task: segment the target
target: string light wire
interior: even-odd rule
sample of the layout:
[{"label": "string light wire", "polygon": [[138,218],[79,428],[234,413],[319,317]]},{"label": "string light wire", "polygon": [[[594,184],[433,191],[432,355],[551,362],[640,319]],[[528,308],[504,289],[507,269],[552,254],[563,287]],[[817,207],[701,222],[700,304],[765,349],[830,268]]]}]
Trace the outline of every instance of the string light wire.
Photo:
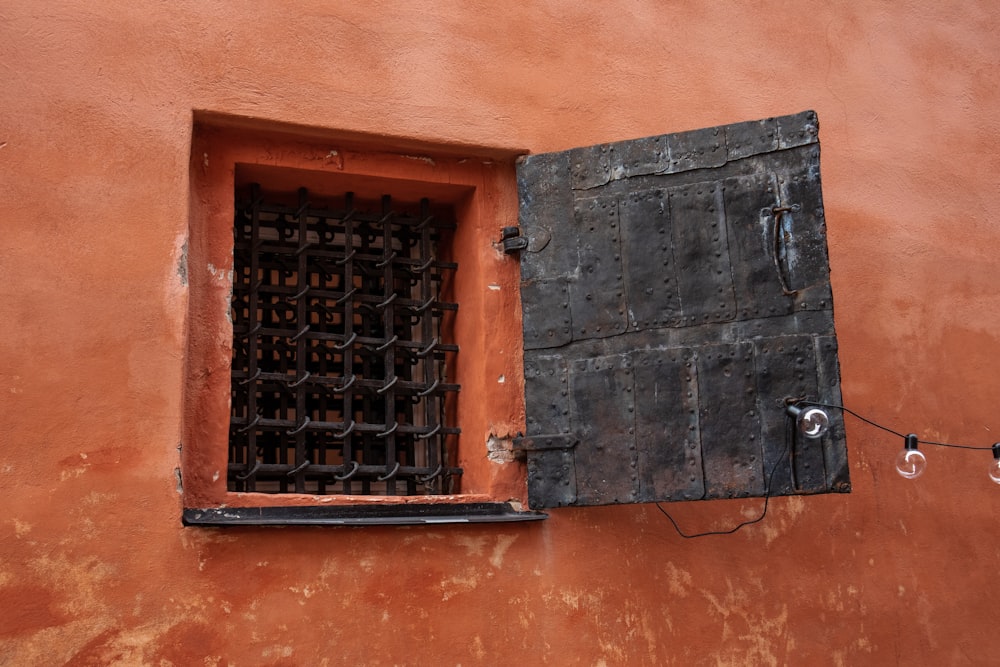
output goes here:
[{"label": "string light wire", "polygon": [[[784,458],[788,451],[789,438],[795,437],[794,430],[790,420],[786,419],[786,431],[785,444],[781,454],[772,467],[766,481],[763,507],[759,517],[741,522],[728,530],[708,531],[691,534],[682,531],[675,519],[663,508],[659,502],[655,503],[658,510],[670,521],[678,535],[685,539],[691,539],[715,535],[729,535],[735,533],[744,527],[762,521],[766,516],[769,504],[771,484],[778,465]],[[874,421],[845,406],[808,400],[800,400],[797,404],[840,410],[869,425],[901,438],[907,438],[904,434]],[[939,447],[980,451],[995,451],[992,446],[975,446],[918,439],[919,444]]]},{"label": "string light wire", "polygon": [[791,421],[786,419],[786,436],[784,440],[785,444],[781,454],[776,460],[771,469],[766,481],[765,487],[763,508],[759,516],[753,519],[746,520],[727,530],[710,531],[688,534],[682,531],[675,519],[663,508],[659,502],[655,503],[658,510],[670,521],[678,535],[685,539],[691,539],[715,535],[729,535],[735,533],[744,527],[760,522],[766,517],[769,504],[771,484],[776,470],[779,464],[785,457],[788,452],[789,437],[794,437],[794,432],[788,427],[792,426]]},{"label": "string light wire", "polygon": [[[863,416],[856,412],[842,405],[822,403],[808,400],[802,400],[800,404],[841,410],[870,425],[904,439],[906,435],[876,422]],[[918,443],[933,446],[979,451],[988,451],[992,450],[992,446],[975,446],[918,439]]]}]

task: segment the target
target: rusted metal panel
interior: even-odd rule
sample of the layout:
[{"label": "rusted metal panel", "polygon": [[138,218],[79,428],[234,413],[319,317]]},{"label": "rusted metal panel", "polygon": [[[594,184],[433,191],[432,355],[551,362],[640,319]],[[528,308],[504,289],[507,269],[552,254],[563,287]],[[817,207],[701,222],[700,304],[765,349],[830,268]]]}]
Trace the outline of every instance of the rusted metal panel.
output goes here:
[{"label": "rusted metal panel", "polygon": [[781,272],[785,269],[778,264],[775,235],[776,229],[774,208],[778,205],[776,178],[769,174],[755,174],[727,179],[723,183],[726,213],[731,243],[733,280],[739,305],[739,319],[746,320],[787,315],[795,311],[795,296],[783,289]]},{"label": "rusted metal panel", "polygon": [[727,157],[725,127],[715,127],[689,131],[668,135],[668,139],[670,154],[670,166],[668,171],[672,173],[696,169],[719,167],[726,163]]},{"label": "rusted metal panel", "polygon": [[570,186],[570,155],[566,152],[528,156],[519,161],[517,168],[520,225],[522,234],[529,240],[528,252],[520,253],[522,281],[568,279],[576,269],[578,263],[575,228],[567,222],[571,219],[573,203],[573,192]]},{"label": "rusted metal panel", "polygon": [[647,138],[618,142],[612,145],[612,178],[617,179],[628,178],[651,174],[665,173],[670,167],[670,150],[668,142],[668,136],[656,136]]},{"label": "rusted metal panel", "polygon": [[527,157],[519,167],[522,232],[530,241],[522,255],[527,433],[519,448],[527,458],[530,506],[586,505],[763,495],[773,469],[772,495],[850,490],[842,418],[835,413],[830,434],[815,442],[793,437],[784,409],[786,399],[804,398],[837,403],[840,393],[821,190],[815,113],[802,114]]},{"label": "rusted metal panel", "polygon": [[[569,284],[574,339],[601,338],[623,333],[626,329],[624,288],[618,225],[618,207],[616,198],[604,197],[578,201],[574,208],[574,219],[576,223],[579,268],[577,277]],[[553,308],[551,298],[546,298]]]},{"label": "rusted metal panel", "polygon": [[756,392],[752,342],[726,345],[706,345],[698,349],[697,365],[699,392],[699,417],[701,428],[703,465],[705,473],[706,498],[727,498],[760,495],[764,489],[764,479],[760,438],[761,422]]},{"label": "rusted metal panel", "polygon": [[829,262],[826,247],[824,213],[819,177],[819,146],[810,146],[804,149],[805,159],[796,170],[777,176],[781,200],[780,227],[782,234],[780,241],[790,289],[810,292],[808,301],[801,299],[798,308],[825,309],[831,297],[829,285]]},{"label": "rusted metal panel", "polygon": [[570,432],[570,418],[569,377],[567,360],[559,355],[542,355],[535,352],[526,351],[524,364],[525,378],[525,399],[527,404],[532,406],[527,415],[527,436],[547,434],[561,434]]},{"label": "rusted metal panel", "polygon": [[633,366],[635,375],[635,431],[641,499],[645,501],[662,500],[690,500],[703,498],[705,491],[702,461],[700,425],[698,410],[698,389],[695,354],[692,348],[675,348],[668,350],[646,350],[635,353]]},{"label": "rusted metal panel", "polygon": [[678,289],[678,274],[674,257],[674,246],[670,215],[669,196],[665,190],[657,190],[631,193],[621,198],[619,206],[621,225],[622,248],[625,259],[624,281],[628,297],[629,326],[635,330],[679,325],[681,318],[681,304]]},{"label": "rusted metal panel", "polygon": [[[826,488],[840,492],[848,492],[851,488],[846,447],[842,446],[845,438],[843,415],[840,411],[830,411],[831,429],[823,439],[822,444],[826,477]],[[839,361],[837,353],[838,343],[835,335],[821,335],[813,338],[818,362],[817,375],[819,400],[837,405],[842,404],[840,385]]]},{"label": "rusted metal panel", "polygon": [[632,371],[629,357],[623,356],[588,358],[574,361],[571,367],[570,386],[573,420],[578,429],[579,443],[575,448],[575,467],[577,504],[614,504],[634,502],[638,499],[639,488],[634,420],[635,402]]},{"label": "rusted metal panel", "polygon": [[[772,406],[777,410],[783,409],[785,398],[813,397],[818,395],[816,349],[811,335],[796,335],[758,339],[754,341],[757,389],[762,407]],[[768,472],[775,470],[772,491],[780,494],[821,490],[825,484],[825,471],[821,444],[801,437],[789,437],[789,423],[784,420],[765,420],[762,425],[763,442],[784,443],[784,447],[776,446],[768,448],[765,453],[765,467]]]},{"label": "rusted metal panel", "polygon": [[777,150],[779,142],[778,129],[776,119],[770,118],[754,121],[736,123],[725,127],[727,157],[730,161]]},{"label": "rusted metal panel", "polygon": [[775,118],[778,129],[779,139],[779,149],[786,149],[809,144],[818,143],[818,120],[814,111],[805,111],[798,114]]},{"label": "rusted metal panel", "polygon": [[612,157],[611,146],[604,144],[569,150],[571,180],[572,188],[576,190],[585,190],[597,187],[608,183],[611,178],[611,161]]},{"label": "rusted metal panel", "polygon": [[523,282],[521,288],[522,301],[524,346],[525,350],[557,347],[572,341],[572,323],[569,299],[569,284],[567,279],[537,280]]},{"label": "rusted metal panel", "polygon": [[672,224],[672,240],[684,324],[690,325],[734,320],[736,308],[722,187],[720,183],[710,182],[689,185],[670,189],[670,213]]},{"label": "rusted metal panel", "polygon": [[555,450],[541,450],[529,452],[527,460],[529,502],[533,508],[550,508],[577,504],[576,486],[576,467],[572,450],[553,449]]}]

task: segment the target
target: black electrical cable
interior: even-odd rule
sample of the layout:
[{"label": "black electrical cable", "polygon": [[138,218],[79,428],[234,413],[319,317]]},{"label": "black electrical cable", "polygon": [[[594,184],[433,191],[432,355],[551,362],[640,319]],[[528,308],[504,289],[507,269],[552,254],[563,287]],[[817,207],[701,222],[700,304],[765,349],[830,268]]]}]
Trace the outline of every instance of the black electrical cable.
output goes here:
[{"label": "black electrical cable", "polygon": [[[834,404],[830,404],[807,400],[799,401],[800,404],[841,410],[870,425],[897,436],[901,438],[906,438],[904,434],[880,424],[861,415],[845,406]],[[942,442],[924,440],[920,439],[919,444],[959,449],[982,451],[992,450],[992,446],[975,446]]]},{"label": "black electrical cable", "polygon": [[658,510],[666,516],[673,526],[678,535],[686,539],[691,539],[713,535],[729,535],[734,533],[746,526],[754,524],[763,520],[766,516],[769,503],[769,495],[765,495],[763,508],[759,517],[741,523],[728,530],[722,531],[709,531],[692,534],[687,534],[682,531],[672,516],[661,506],[659,502],[654,503]]},{"label": "black electrical cable", "polygon": [[[791,420],[786,420],[786,430],[785,447],[773,466],[768,476],[765,488],[763,509],[759,517],[745,521],[728,530],[721,531],[708,531],[689,535],[683,532],[673,517],[657,502],[656,507],[671,523],[676,531],[682,538],[689,539],[714,535],[730,535],[744,527],[762,521],[766,516],[769,504],[771,484],[775,471],[787,452],[789,439],[795,437]],[[847,413],[865,423],[901,438],[906,438],[904,434],[874,421],[842,405],[832,404],[808,400],[800,400],[798,404],[834,409]],[[924,440],[918,440],[919,444],[950,448],[980,451],[993,451],[993,446],[976,446]]]},{"label": "black electrical cable", "polygon": [[[788,451],[789,436],[795,437],[786,427],[785,446],[781,454],[776,460],[767,478],[764,495],[764,504],[760,515],[756,518],[744,521],[730,529],[717,531],[708,531],[689,535],[682,531],[674,518],[661,506],[659,502],[655,503],[658,510],[668,518],[678,535],[685,539],[691,539],[714,535],[728,535],[733,534],[744,527],[762,521],[766,516],[769,504],[771,484],[776,470],[779,464],[784,458]],[[786,424],[791,424],[791,420],[786,420]]]}]

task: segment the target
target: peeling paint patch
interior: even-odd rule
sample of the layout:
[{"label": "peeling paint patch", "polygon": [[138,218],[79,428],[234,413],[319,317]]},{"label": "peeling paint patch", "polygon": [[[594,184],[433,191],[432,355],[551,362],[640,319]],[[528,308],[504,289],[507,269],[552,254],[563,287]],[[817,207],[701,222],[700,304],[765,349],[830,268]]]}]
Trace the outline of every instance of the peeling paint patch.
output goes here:
[{"label": "peeling paint patch", "polygon": [[403,155],[401,157],[411,160],[420,161],[425,163],[431,166],[435,166],[436,162],[431,158],[427,156]]},{"label": "peeling paint patch", "polygon": [[188,266],[189,244],[186,237],[180,249],[180,255],[177,264],[177,272],[181,282],[181,284],[186,286],[188,283]]},{"label": "peeling paint patch", "polygon": [[482,640],[480,636],[476,635],[473,640],[472,651],[477,660],[484,660],[487,654]]},{"label": "peeling paint patch", "polygon": [[[308,585],[302,587],[292,586],[288,587],[289,591],[296,594],[301,594],[305,599],[309,599],[316,593],[316,589],[312,588]],[[304,604],[304,600],[300,600],[299,603],[300,605]]]},{"label": "peeling paint patch", "polygon": [[86,465],[81,467],[65,470],[60,471],[60,481],[63,482],[78,477],[85,472],[87,469]]},{"label": "peeling paint patch", "polygon": [[456,543],[466,549],[466,556],[482,556],[486,545],[487,538],[484,536],[463,536],[456,538]]},{"label": "peeling paint patch", "polygon": [[279,657],[287,658],[292,656],[294,652],[293,647],[289,646],[282,646],[278,645],[278,646],[267,647],[262,650],[261,655],[266,658]]},{"label": "peeling paint patch", "polygon": [[232,270],[226,271],[208,262],[207,267],[208,272],[219,281],[225,280],[231,283],[232,279]]},{"label": "peeling paint patch", "polygon": [[502,535],[498,536],[496,544],[490,557],[490,562],[493,567],[498,569],[502,568],[504,557],[507,551],[517,538],[515,533],[510,535]]},{"label": "peeling paint patch", "polygon": [[31,532],[32,528],[31,524],[20,520],[15,518],[13,521],[16,538],[20,539],[26,535]]},{"label": "peeling paint patch", "polygon": [[491,462],[498,463],[509,463],[515,460],[513,449],[513,441],[511,437],[500,437],[491,433],[487,439],[487,457]]},{"label": "peeling paint patch", "polygon": [[442,581],[441,585],[442,595],[442,601],[447,601],[453,597],[462,593],[469,592],[477,588],[479,581],[476,570],[472,569],[464,575],[457,575]]},{"label": "peeling paint patch", "polygon": [[693,580],[690,572],[679,568],[672,563],[666,563],[668,586],[671,594],[677,596],[687,596],[691,589]]}]

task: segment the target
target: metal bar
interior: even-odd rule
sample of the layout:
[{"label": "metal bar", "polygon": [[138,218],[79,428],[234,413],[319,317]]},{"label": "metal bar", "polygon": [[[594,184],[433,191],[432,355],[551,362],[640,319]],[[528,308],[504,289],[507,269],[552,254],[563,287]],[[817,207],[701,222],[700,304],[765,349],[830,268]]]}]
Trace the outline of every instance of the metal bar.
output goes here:
[{"label": "metal bar", "polygon": [[[387,467],[383,465],[362,465],[355,462],[343,465],[321,464],[309,464],[307,473],[311,476],[316,477],[324,476],[349,475],[353,477],[368,477],[374,479],[387,474]],[[433,469],[426,466],[404,466],[399,464],[390,467],[390,474],[395,469],[394,476],[400,479],[415,479],[433,475],[442,476],[446,471],[450,474],[460,473],[462,469],[456,468],[445,469],[442,465]],[[258,463],[254,470],[254,475],[271,476],[286,476],[297,469],[293,465],[267,464]],[[243,471],[243,465],[233,464],[229,467],[230,473]]]},{"label": "metal bar", "polygon": [[[342,459],[345,465],[353,460],[354,437],[353,404],[354,393],[345,389],[347,385],[355,382],[354,367],[354,355],[352,346],[357,337],[354,327],[354,301],[351,297],[343,300],[344,335],[343,368],[342,377],[345,381],[345,388],[342,395],[342,415],[345,422],[350,420],[351,427],[342,431]],[[345,210],[349,212],[342,218],[344,241],[343,277],[341,287],[345,294],[352,294],[356,292],[354,273],[354,262],[355,250],[353,246],[354,229],[353,212],[353,192],[347,192],[345,196]],[[352,488],[350,476],[341,480],[343,493],[350,494]]]},{"label": "metal bar", "polygon": [[[341,219],[350,213],[353,219],[361,222],[378,223],[382,221],[385,213],[375,213],[325,208],[319,208],[308,206],[303,210],[298,206],[292,207],[282,204],[277,204],[261,201],[260,210],[265,213],[278,215],[299,214],[300,210],[309,217],[321,217]],[[456,229],[455,223],[440,219],[433,219],[429,224],[437,229]],[[409,218],[403,218],[398,223],[410,227],[418,227],[423,224],[429,223],[421,219]]]},{"label": "metal bar", "polygon": [[[421,437],[426,439],[426,454],[427,466],[435,468],[443,461],[443,449],[444,437],[435,435],[442,431],[439,421],[439,397],[435,392],[423,397],[423,413],[424,424],[431,430]],[[423,367],[423,379],[426,386],[431,386],[439,380],[435,371],[432,351],[439,343],[435,330],[432,314],[425,310],[420,314],[421,341],[433,341],[417,353]],[[431,272],[423,270],[420,274],[420,299],[426,303],[435,298]],[[432,258],[431,224],[423,224],[421,228],[420,247],[420,256],[428,261]],[[423,199],[421,203],[421,218],[426,222],[430,219],[429,200]]]},{"label": "metal bar", "polygon": [[[378,481],[385,481],[385,495],[396,495],[396,483],[393,465],[398,464],[396,448],[397,442],[395,431],[398,426],[396,422],[395,395],[393,388],[395,381],[395,334],[393,339],[384,345],[383,357],[385,385],[383,393],[386,431],[382,435],[384,439],[386,471],[386,477]],[[382,305],[383,329],[387,339],[394,330],[394,275],[391,259],[394,255],[393,246],[391,196],[385,194],[382,198],[382,209],[383,217],[381,226],[383,257],[381,264],[383,269],[383,292],[385,299]]]},{"label": "metal bar", "polygon": [[[355,259],[359,269],[363,269],[365,264],[373,263],[375,259],[368,259],[373,255],[372,244],[374,237],[370,232],[372,226],[367,222],[363,222],[358,229],[360,248],[366,260]],[[373,437],[366,435],[363,428],[357,439],[356,458],[367,464],[376,460],[376,449]],[[361,292],[365,295],[379,293],[378,278],[369,272],[362,270],[356,280],[361,283]],[[363,392],[361,396],[361,413],[367,419],[374,417],[377,413],[373,392]],[[369,312],[361,314],[362,334],[367,338],[382,337]],[[375,362],[371,354],[361,354],[361,375],[365,378],[372,378],[375,374]],[[361,493],[366,495],[371,493],[371,478],[361,478]]]},{"label": "metal bar", "polygon": [[[258,324],[259,301],[257,292],[252,288],[259,280],[259,258],[256,246],[260,243],[259,232],[259,219],[261,195],[259,186],[255,185],[251,188],[252,209],[251,214],[251,234],[249,251],[250,257],[248,318],[247,322],[249,330],[253,330]],[[252,492],[256,487],[255,477],[250,473],[257,460],[256,456],[257,446],[256,430],[252,428],[248,430],[245,460],[247,477],[244,481],[244,490]],[[258,375],[258,336],[251,335],[248,341],[247,372],[250,378]],[[251,380],[248,384],[247,395],[247,412],[248,420],[257,417],[257,381]]]},{"label": "metal bar", "polygon": [[[256,429],[262,431],[269,431],[277,433],[293,430],[302,426],[306,431],[315,432],[346,429],[350,426],[353,420],[345,422],[319,421],[311,420],[304,425],[293,419],[261,419],[256,423]],[[393,424],[355,422],[355,430],[361,433],[377,434],[386,432]],[[412,434],[428,434],[432,429],[424,425],[420,426],[396,423],[396,430],[401,433]],[[456,427],[441,426],[440,432],[447,434],[460,434],[460,429]],[[233,422],[233,426],[238,426],[246,420],[241,418]]]},{"label": "metal bar", "polygon": [[[296,493],[305,493],[305,479],[303,472],[306,459],[306,437],[305,428],[310,420],[307,414],[306,401],[307,392],[298,388],[295,392],[296,405],[295,409],[296,419],[301,425],[288,434],[295,434],[295,466],[294,484]],[[308,220],[306,212],[308,205],[308,192],[305,187],[298,190],[299,201],[298,220],[298,235],[297,239],[300,249],[296,251],[298,258],[297,287],[303,295],[309,288],[308,256],[305,251],[308,228]],[[308,341],[303,334],[309,329],[307,300],[299,297],[296,301],[296,321],[301,330],[291,340],[296,341],[296,374],[300,379],[307,374],[306,364],[308,357],[307,345]]]}]

